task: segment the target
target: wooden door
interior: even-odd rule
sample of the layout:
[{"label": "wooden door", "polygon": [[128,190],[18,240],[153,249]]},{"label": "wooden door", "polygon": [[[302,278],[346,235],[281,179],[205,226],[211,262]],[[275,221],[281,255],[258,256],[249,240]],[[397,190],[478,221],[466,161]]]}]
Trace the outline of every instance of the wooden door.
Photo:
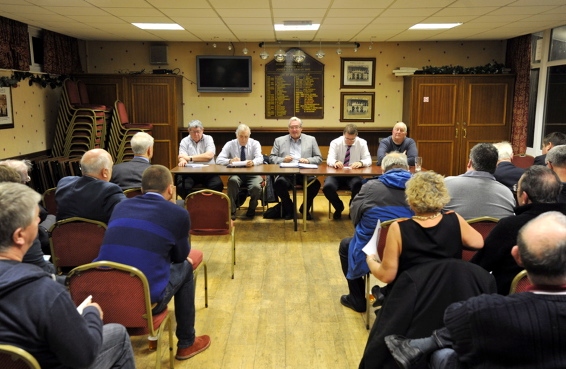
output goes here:
[{"label": "wooden door", "polygon": [[419,156],[423,157],[423,167],[433,170],[444,175],[448,175],[454,172],[457,159],[459,138],[461,133],[459,125],[460,121],[459,111],[460,81],[451,77],[431,77],[414,77],[405,79],[405,102],[404,121],[409,127],[409,136],[415,140],[419,152]]},{"label": "wooden door", "polygon": [[465,172],[470,150],[476,143],[489,142],[494,143],[511,139],[511,125],[514,84],[514,76],[510,75],[500,76],[468,76],[463,79],[462,90],[462,115],[461,126],[462,134],[460,138],[458,161],[456,174]]}]

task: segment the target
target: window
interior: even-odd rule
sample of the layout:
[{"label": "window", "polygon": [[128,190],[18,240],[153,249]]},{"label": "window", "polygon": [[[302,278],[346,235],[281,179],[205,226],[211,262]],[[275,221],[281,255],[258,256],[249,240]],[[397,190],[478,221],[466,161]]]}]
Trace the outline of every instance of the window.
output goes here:
[{"label": "window", "polygon": [[552,31],[550,49],[549,61],[566,60],[566,26],[562,26],[553,29]]},{"label": "window", "polygon": [[30,72],[42,72],[43,70],[44,53],[43,42],[43,37],[42,30],[38,28],[32,26],[28,26],[30,51],[31,60],[30,61]]}]

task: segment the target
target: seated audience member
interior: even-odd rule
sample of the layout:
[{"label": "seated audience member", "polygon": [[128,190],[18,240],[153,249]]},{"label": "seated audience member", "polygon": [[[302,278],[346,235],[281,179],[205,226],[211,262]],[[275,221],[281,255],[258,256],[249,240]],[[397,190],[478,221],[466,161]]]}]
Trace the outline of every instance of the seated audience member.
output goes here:
[{"label": "seated audience member", "polygon": [[113,161],[109,153],[102,149],[93,149],[86,152],[82,157],[80,163],[82,173],[82,177],[74,176],[70,176],[64,177],[58,181],[55,197],[58,207],[56,216],[58,220],[66,219],[72,217],[81,217],[108,223],[115,205],[126,198],[121,189],[118,185],[109,182],[112,174],[112,169]]},{"label": "seated audience member", "polygon": [[563,333],[566,329],[566,271],[565,267],[566,253],[566,216],[557,212],[545,212],[527,223],[519,232],[512,254],[517,263],[525,268],[529,279],[533,284],[529,291],[506,296],[495,294],[484,294],[449,306],[445,311],[444,319],[445,327],[435,331],[429,338],[409,339],[394,335],[385,337],[385,342],[400,368],[410,368],[419,364],[421,360],[431,354],[430,368],[566,368],[566,351],[564,347]]},{"label": "seated audience member", "polygon": [[[43,231],[47,242],[47,247],[49,247],[49,237],[46,230],[41,228],[41,223],[38,228],[38,234],[25,254],[22,261],[23,263],[27,263],[35,265],[39,267],[49,274],[55,274],[56,270],[54,266],[51,262],[45,260],[40,237],[40,232]],[[19,160],[7,160],[0,163],[0,183],[5,182],[20,183],[25,184],[25,179],[21,171],[19,172],[13,168],[23,165],[27,177],[27,163]],[[47,218],[47,212],[40,205],[40,220],[43,221]],[[47,223],[51,224],[54,223],[50,221]]]},{"label": "seated audience member", "polygon": [[411,177],[406,155],[401,153],[393,152],[386,155],[381,162],[383,174],[376,178],[367,181],[362,187],[357,196],[353,198],[350,208],[351,220],[355,227],[354,236],[345,238],[340,242],[339,253],[342,270],[347,279],[349,294],[341,296],[340,300],[341,304],[358,312],[366,312],[366,303],[363,276],[370,271],[365,260],[367,255],[361,250],[369,241],[373,235],[378,219],[382,222],[398,218],[410,217],[414,214],[405,200],[405,184]]},{"label": "seated audience member", "polygon": [[51,276],[34,265],[22,263],[23,258],[37,234],[40,195],[25,185],[17,183],[0,183],[0,264],[0,342],[20,347],[32,355],[39,363],[42,368],[90,368],[94,369],[135,368],[133,353],[129,337],[124,327],[117,324],[103,325],[101,307],[95,302],[88,303],[82,313],[78,312],[67,290],[61,284],[54,282]]},{"label": "seated audience member", "polygon": [[458,176],[450,176],[445,179],[446,186],[451,198],[450,202],[446,205],[445,209],[455,211],[466,220],[483,216],[488,216],[497,218],[501,218],[513,215],[513,209],[515,205],[515,200],[512,191],[501,183],[497,182],[493,174],[496,169],[498,158],[498,152],[494,145],[489,143],[479,143],[472,148],[467,166],[467,172]]},{"label": "seated audience member", "polygon": [[[270,162],[275,164],[288,163],[301,163],[320,164],[322,161],[322,156],[315,137],[308,135],[302,133],[302,119],[295,117],[289,119],[288,128],[289,134],[276,138],[270,156]],[[293,185],[292,176],[279,175],[275,180],[273,186],[275,194],[281,199],[284,219],[293,219],[294,215],[294,205],[289,195],[289,191]],[[314,182],[304,190],[306,193],[306,202],[307,220],[311,220],[312,216],[310,212],[314,198],[317,195],[321,185],[319,181],[316,177],[309,177],[309,183],[312,179]],[[303,182],[303,175],[296,175],[296,183],[299,184]],[[300,207],[299,213],[303,211],[304,202]]]},{"label": "seated audience member", "polygon": [[152,310],[154,314],[163,312],[174,295],[176,324],[176,334],[178,339],[176,359],[185,360],[207,349],[210,344],[210,337],[206,335],[196,337],[194,326],[195,321],[194,288],[192,261],[189,257],[190,247],[188,236],[190,220],[187,210],[175,205],[173,178],[169,169],[161,165],[152,165],[144,171],[142,178],[142,190],[143,194],[119,203],[116,207],[109,222],[97,260],[106,260],[133,266],[141,270],[147,278],[150,287],[151,303],[155,305]]},{"label": "seated audience member", "polygon": [[519,179],[524,172],[524,169],[516,167],[512,162],[513,156],[513,150],[509,142],[500,142],[495,144],[494,145],[498,152],[498,159],[496,168],[493,175],[497,181],[503,184],[513,191],[513,187],[518,183]]},{"label": "seated audience member", "polygon": [[462,248],[479,249],[483,247],[483,239],[480,233],[474,229],[459,215],[453,211],[443,212],[442,210],[449,201],[450,197],[444,183],[444,177],[432,171],[418,172],[407,182],[405,192],[407,202],[415,214],[409,219],[392,223],[389,227],[382,261],[375,255],[368,255],[366,260],[371,273],[382,282],[388,284],[383,290],[384,296],[392,288],[397,276],[414,266],[435,260],[450,258],[462,259]]},{"label": "seated audience member", "polygon": [[557,200],[561,203],[566,203],[566,145],[560,145],[556,146],[549,150],[546,156],[546,165],[556,173],[561,181],[562,185],[561,191]]},{"label": "seated audience member", "polygon": [[150,135],[144,132],[137,132],[131,139],[130,143],[135,157],[130,161],[117,164],[113,166],[110,182],[114,183],[120,186],[123,191],[131,188],[137,188],[141,187],[141,178],[144,170],[151,165],[150,162],[153,155],[154,138]]},{"label": "seated audience member", "polygon": [[529,221],[541,214],[550,211],[558,211],[566,214],[566,204],[557,203],[557,199],[561,186],[558,176],[548,168],[537,165],[527,169],[519,181],[517,192],[518,207],[515,208],[515,215],[501,219],[487,237],[485,241],[484,248],[478,251],[471,261],[492,273],[496,281],[499,294],[505,295],[509,293],[512,280],[523,268],[517,265],[511,254],[511,249],[516,245],[519,229]]},{"label": "seated audience member", "polygon": [[[188,126],[188,131],[189,135],[181,140],[179,148],[178,162],[178,166],[182,167],[188,164],[215,164],[214,157],[216,153],[216,149],[213,138],[209,135],[204,134],[204,128],[200,120],[192,120]],[[218,175],[214,174],[190,174],[177,175],[177,194],[183,199],[193,191],[193,187],[198,184],[215,191],[222,192],[224,187],[222,181]]]},{"label": "seated audience member", "polygon": [[[334,168],[340,168],[349,167],[353,169],[352,174],[355,174],[355,169],[371,166],[372,161],[366,140],[358,137],[358,131],[356,125],[352,124],[348,124],[344,129],[342,136],[331,141],[327,159],[327,165]],[[334,208],[333,218],[337,220],[341,218],[341,214],[344,209],[344,205],[337,194],[337,190],[342,186],[348,186],[351,192],[351,196],[350,203],[360,190],[362,183],[362,177],[358,176],[327,176],[324,183],[323,192]]]},{"label": "seated audience member", "polygon": [[415,166],[415,159],[418,155],[418,151],[414,140],[407,137],[407,126],[402,122],[397,122],[392,130],[392,135],[380,141],[377,154],[377,166],[381,165],[381,162],[387,153],[392,152],[399,152],[407,155],[409,166]]},{"label": "seated audience member", "polygon": [[[246,161],[246,167],[251,167],[263,164],[263,157],[260,143],[252,138],[250,138],[251,132],[249,127],[245,124],[241,124],[237,127],[236,134],[236,138],[226,143],[217,158],[216,163],[222,165],[228,165],[233,162]],[[228,180],[228,195],[231,201],[232,220],[236,219],[236,210],[239,205],[237,202],[241,186],[245,186],[249,192],[250,198],[248,209],[246,213],[246,218],[253,219],[255,215],[256,210],[261,194],[261,184],[263,180],[260,175],[240,175],[231,175]]]},{"label": "seated audience member", "polygon": [[553,132],[548,134],[543,138],[542,143],[542,155],[537,156],[535,157],[533,165],[546,165],[545,157],[549,150],[556,146],[561,145],[566,145],[566,134],[559,132]]}]

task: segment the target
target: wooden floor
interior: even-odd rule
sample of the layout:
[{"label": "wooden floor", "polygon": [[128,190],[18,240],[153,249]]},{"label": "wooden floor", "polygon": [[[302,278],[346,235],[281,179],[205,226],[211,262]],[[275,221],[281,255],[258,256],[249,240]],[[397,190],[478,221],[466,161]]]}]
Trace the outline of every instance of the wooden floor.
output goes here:
[{"label": "wooden floor", "polygon": [[[339,240],[353,234],[353,226],[345,211],[340,222],[328,218],[328,201],[321,195],[315,199],[314,221],[308,221],[308,232],[294,231],[292,220],[263,220],[260,210],[254,221],[236,219],[236,255],[235,280],[230,278],[229,237],[192,237],[192,247],[203,250],[208,267],[209,308],[204,307],[204,280],[202,272],[198,277],[196,292],[196,333],[211,335],[211,346],[205,352],[185,361],[174,361],[177,368],[205,369],[228,368],[326,369],[357,368],[365,346],[368,335],[364,322],[365,314],[357,313],[342,306],[339,301],[340,296],[348,291],[341,269],[338,254]],[[155,352],[148,352],[146,337],[132,337],[137,368],[155,368]],[[162,350],[162,367],[168,368],[168,356],[166,350]],[[243,207],[237,214],[244,215],[247,208]],[[343,198],[345,205],[349,199]]]}]

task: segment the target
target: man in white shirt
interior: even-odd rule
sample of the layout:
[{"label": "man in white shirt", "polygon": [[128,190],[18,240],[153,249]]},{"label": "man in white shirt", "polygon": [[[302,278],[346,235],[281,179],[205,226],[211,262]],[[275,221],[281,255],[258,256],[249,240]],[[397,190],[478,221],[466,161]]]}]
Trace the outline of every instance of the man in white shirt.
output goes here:
[{"label": "man in white shirt", "polygon": [[[216,163],[222,165],[229,165],[235,162],[245,162],[245,167],[251,167],[263,164],[263,156],[261,150],[261,146],[259,142],[250,137],[251,133],[250,128],[244,124],[240,124],[235,132],[237,138],[226,143],[217,158]],[[238,196],[241,186],[245,184],[250,196],[250,201],[246,214],[246,218],[251,219],[255,216],[255,212],[261,193],[261,187],[262,177],[258,175],[231,175],[228,180],[228,195],[231,201],[231,205],[232,219],[235,220],[236,214]]]},{"label": "man in white shirt", "polygon": [[[180,143],[178,159],[178,167],[184,166],[188,163],[209,164],[215,164],[214,157],[216,153],[214,142],[212,137],[203,133],[204,129],[202,123],[198,120],[194,120],[189,123],[188,130],[190,136],[184,137]],[[177,175],[177,194],[184,199],[189,193],[193,192],[193,185],[200,184],[209,189],[221,192],[223,189],[223,184],[219,176],[214,174],[204,174],[186,175]]]},{"label": "man in white shirt", "polygon": [[[342,136],[333,140],[330,145],[327,161],[328,166],[336,168],[349,168],[353,170],[370,166],[372,162],[371,156],[368,148],[367,141],[358,137],[358,132],[356,124],[349,124],[345,126]],[[362,176],[328,176],[325,180],[323,188],[323,193],[333,206],[335,210],[333,218],[337,220],[341,218],[341,214],[344,209],[344,205],[338,196],[337,191],[340,187],[347,186],[351,192],[351,199],[353,199],[360,190],[362,183]]]}]

